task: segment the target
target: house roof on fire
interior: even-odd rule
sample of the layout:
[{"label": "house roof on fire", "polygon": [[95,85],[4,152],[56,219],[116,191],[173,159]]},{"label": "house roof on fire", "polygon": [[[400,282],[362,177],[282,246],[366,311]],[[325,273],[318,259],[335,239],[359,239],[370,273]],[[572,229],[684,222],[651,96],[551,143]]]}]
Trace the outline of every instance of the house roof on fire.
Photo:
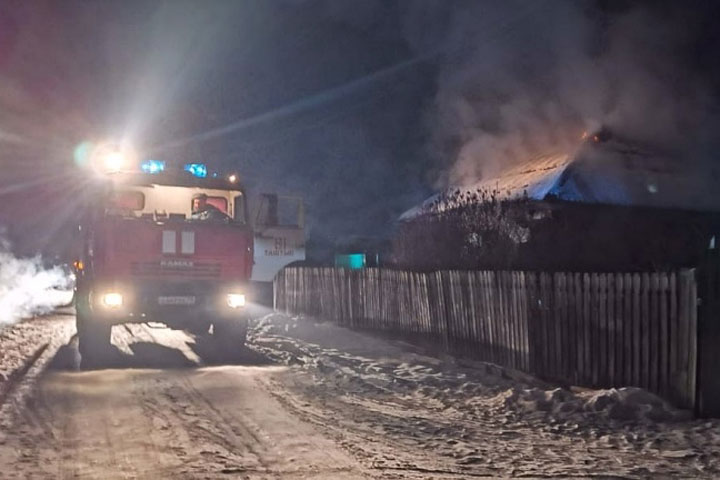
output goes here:
[{"label": "house roof on fire", "polygon": [[668,208],[702,211],[720,211],[720,175],[718,171],[691,167],[674,156],[649,152],[618,140],[610,140],[602,143],[588,142],[574,153],[557,153],[538,156],[504,170],[498,175],[486,178],[473,185],[438,193],[401,215],[400,220],[408,220],[425,213],[440,212],[456,208],[458,195],[467,201],[483,203],[493,198],[500,201],[527,198],[535,200],[554,199],[581,203]]}]

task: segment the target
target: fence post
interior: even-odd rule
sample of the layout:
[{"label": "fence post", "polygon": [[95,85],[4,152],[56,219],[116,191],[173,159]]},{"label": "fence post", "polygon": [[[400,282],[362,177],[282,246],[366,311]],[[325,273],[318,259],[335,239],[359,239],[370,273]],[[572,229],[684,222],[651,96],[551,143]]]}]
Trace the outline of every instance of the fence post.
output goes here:
[{"label": "fence post", "polygon": [[542,332],[540,328],[540,311],[538,286],[539,274],[534,272],[528,272],[526,277],[527,281],[527,299],[528,304],[527,308],[528,340],[528,345],[530,361],[530,365],[529,372],[536,374],[542,372],[541,363],[541,348],[543,348],[541,338]]},{"label": "fence post", "polygon": [[720,362],[720,252],[715,249],[708,251],[703,263],[698,271],[698,291],[702,301],[700,305],[697,326],[697,381],[697,390],[696,413],[701,416],[720,417],[720,377],[716,371]]},{"label": "fence post", "polygon": [[428,273],[430,299],[431,311],[431,317],[433,326],[431,334],[436,334],[442,342],[445,349],[449,348],[448,347],[447,319],[446,321],[447,312],[445,306],[445,298],[443,286],[443,279],[442,272],[438,272]]},{"label": "fence post", "polygon": [[284,274],[284,269],[280,271],[279,271],[277,275],[273,278],[273,310],[277,311],[278,309],[278,290],[279,280]]}]

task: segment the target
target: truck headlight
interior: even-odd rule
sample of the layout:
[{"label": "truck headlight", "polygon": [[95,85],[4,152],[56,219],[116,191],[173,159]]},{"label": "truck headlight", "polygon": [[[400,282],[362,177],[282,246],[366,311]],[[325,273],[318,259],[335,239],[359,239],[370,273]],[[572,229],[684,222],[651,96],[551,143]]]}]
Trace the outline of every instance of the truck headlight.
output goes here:
[{"label": "truck headlight", "polygon": [[246,299],[244,294],[232,293],[227,295],[226,300],[229,307],[234,309],[246,306]]},{"label": "truck headlight", "polygon": [[102,295],[101,299],[104,306],[110,308],[120,308],[123,304],[123,298],[122,294],[115,292],[110,292]]}]

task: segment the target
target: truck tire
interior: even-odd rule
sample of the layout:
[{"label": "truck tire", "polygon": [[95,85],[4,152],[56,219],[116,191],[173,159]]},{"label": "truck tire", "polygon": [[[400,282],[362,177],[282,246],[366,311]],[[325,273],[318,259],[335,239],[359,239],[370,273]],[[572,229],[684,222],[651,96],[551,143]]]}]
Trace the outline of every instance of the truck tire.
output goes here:
[{"label": "truck tire", "polygon": [[94,365],[101,361],[108,353],[111,343],[111,333],[112,325],[105,322],[101,319],[94,318],[90,311],[88,299],[84,296],[76,296],[76,325],[78,340],[78,349],[81,356],[81,366],[85,367]]},{"label": "truck tire", "polygon": [[186,327],[186,330],[190,333],[196,336],[203,336],[209,334],[210,326],[210,322],[204,322],[200,321],[200,322],[193,323]]},{"label": "truck tire", "polygon": [[240,318],[229,320],[216,320],[213,324],[213,335],[216,339],[223,347],[236,348],[242,347],[245,344],[247,333],[248,324],[247,319]]},{"label": "truck tire", "polygon": [[83,367],[94,366],[106,358],[111,344],[111,325],[102,323],[101,321],[91,321],[82,322],[82,325],[78,320],[78,345],[81,358],[81,364]]}]

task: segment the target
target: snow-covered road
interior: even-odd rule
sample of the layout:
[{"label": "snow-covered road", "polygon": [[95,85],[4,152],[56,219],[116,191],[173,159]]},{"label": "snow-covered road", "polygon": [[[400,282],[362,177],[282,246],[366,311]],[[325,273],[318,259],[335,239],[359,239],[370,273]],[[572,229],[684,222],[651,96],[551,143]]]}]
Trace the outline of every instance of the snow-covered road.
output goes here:
[{"label": "snow-covered road", "polygon": [[75,339],[59,348],[35,386],[33,394],[11,424],[5,426],[0,447],[0,465],[6,466],[1,478],[149,478],[293,478],[334,479],[366,478],[358,461],[314,428],[286,409],[267,386],[267,382],[289,367],[275,365],[254,352],[242,352],[233,359],[237,366],[207,366],[219,359],[209,343],[198,342],[182,333],[139,325],[114,328],[112,349],[103,370],[77,371],[78,358]]},{"label": "snow-covered road", "polygon": [[491,365],[434,356],[407,344],[278,314],[267,314],[257,320],[249,339],[250,348],[230,358],[218,352],[210,339],[192,338],[184,333],[138,325],[113,329],[113,350],[105,370],[79,371],[71,316],[58,316],[19,324],[0,334],[0,351],[21,366],[23,356],[33,359],[6,389],[0,435],[0,465],[5,466],[1,478],[425,478],[598,476],[714,478],[720,475],[720,422],[687,419],[687,412],[675,411],[653,396],[637,389],[602,391],[558,389],[527,376]]}]

